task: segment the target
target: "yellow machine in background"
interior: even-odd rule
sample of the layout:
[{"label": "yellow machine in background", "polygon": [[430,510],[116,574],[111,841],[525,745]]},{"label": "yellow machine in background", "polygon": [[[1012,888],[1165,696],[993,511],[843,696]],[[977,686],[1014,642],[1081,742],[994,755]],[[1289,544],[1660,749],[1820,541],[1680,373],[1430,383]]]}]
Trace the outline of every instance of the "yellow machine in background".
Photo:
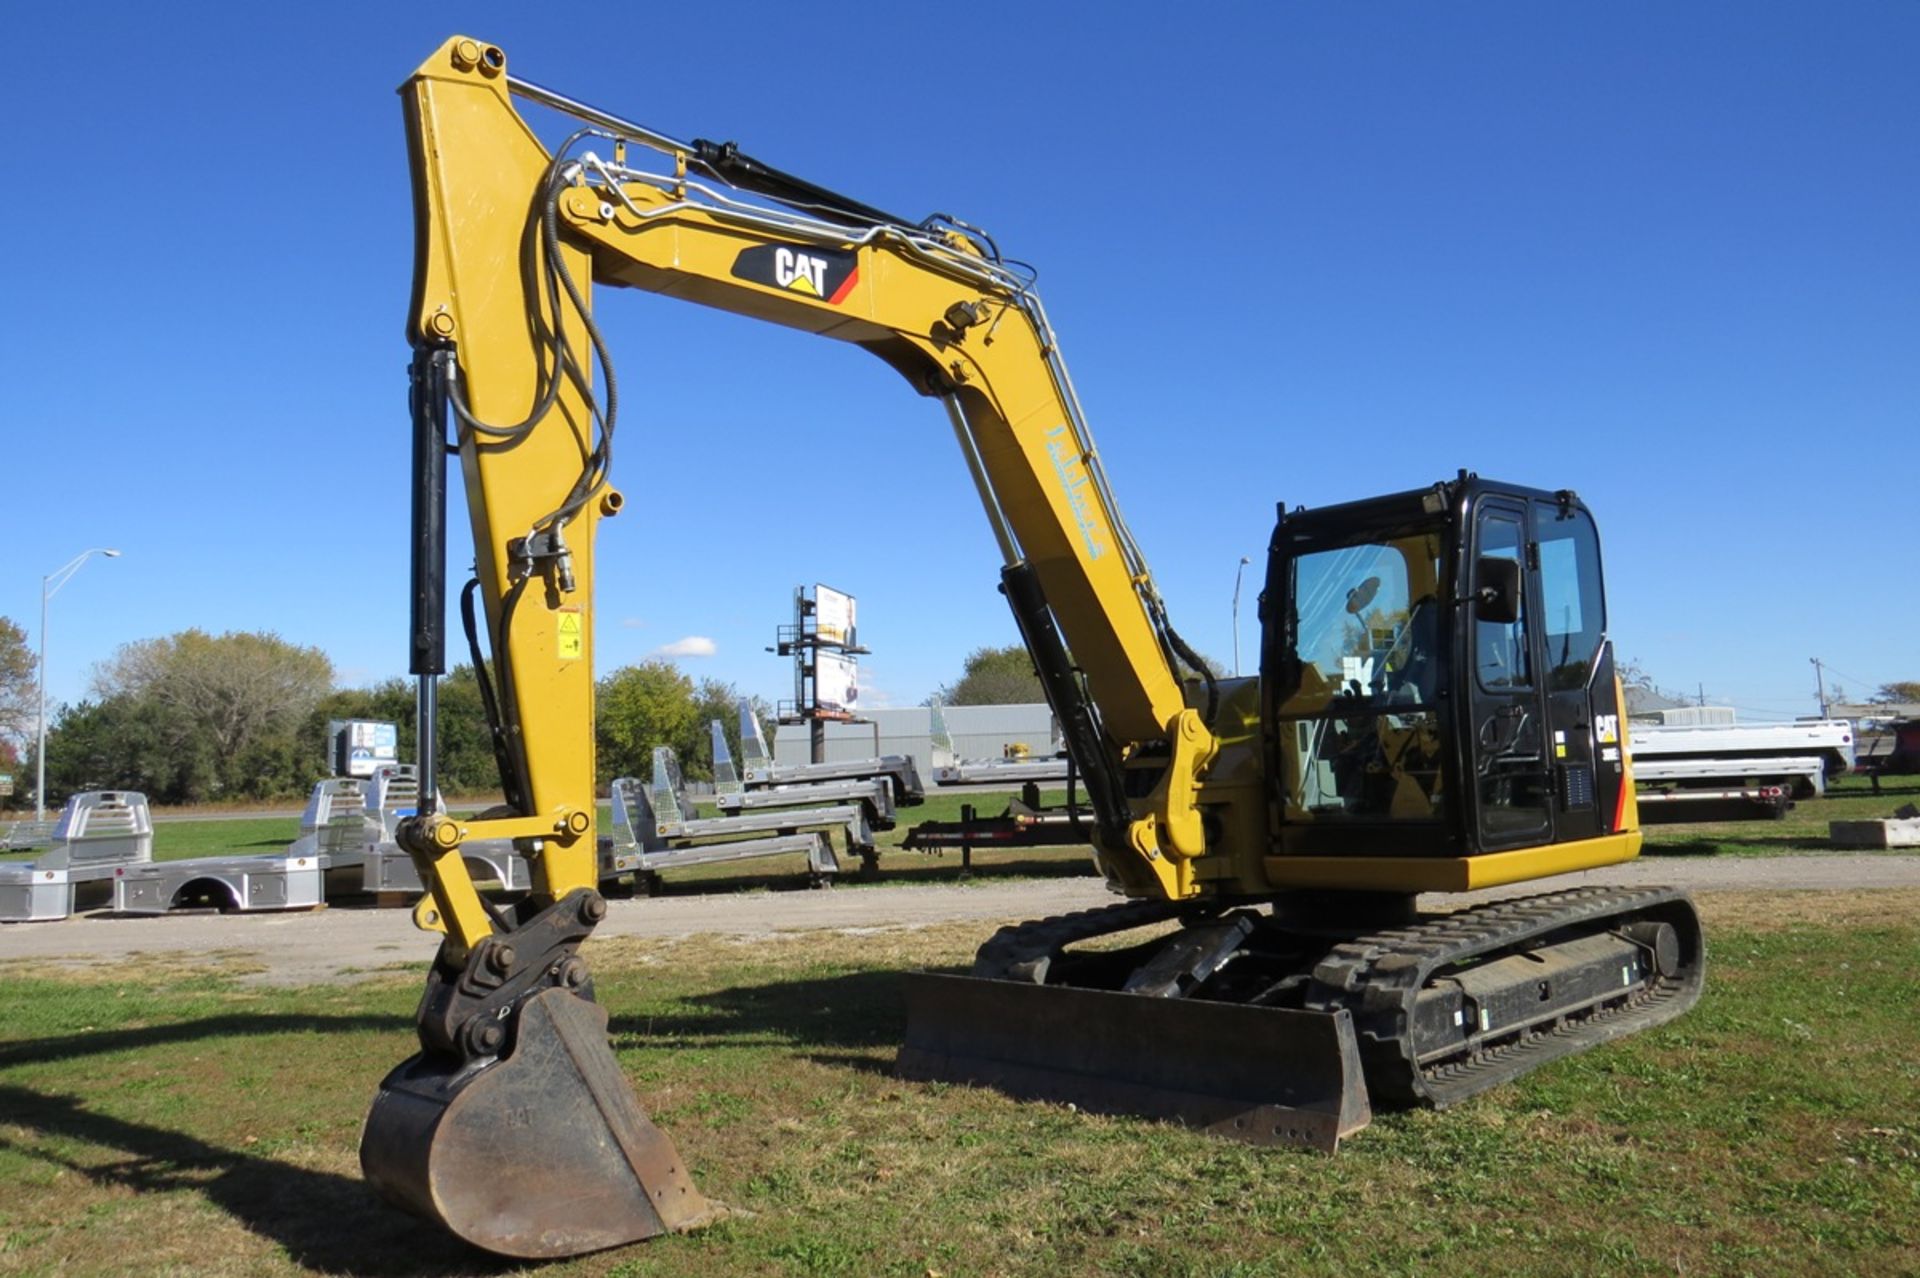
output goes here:
[{"label": "yellow machine in background", "polygon": [[[759,163],[730,144],[677,141],[511,76],[497,46],[456,37],[404,85],[419,244],[412,306],[415,540],[413,666],[420,681],[422,793],[432,793],[433,692],[444,665],[444,457],[457,453],[468,498],[477,568],[462,610],[494,733],[507,805],[477,821],[417,817],[399,835],[431,888],[418,920],[446,934],[419,1011],[421,1051],[384,1081],[362,1138],[364,1170],[387,1194],[480,1246],[515,1257],[570,1255],[696,1224],[709,1212],[668,1139],[645,1118],[613,1059],[579,946],[603,915],[594,857],[592,593],[595,524],[622,506],[609,482],[620,390],[589,305],[594,284],[648,290],[864,347],[944,407],[1002,555],[1001,582],[1089,795],[1099,869],[1130,905],[1005,930],[982,947],[971,977],[916,977],[900,1071],[1177,1119],[1250,1140],[1332,1147],[1380,1102],[1446,1104],[1554,1057],[1678,1014],[1699,994],[1703,945],[1690,902],[1669,890],[1559,892],[1430,921],[1414,913],[1414,894],[1513,883],[1632,858],[1639,844],[1592,519],[1575,496],[1460,477],[1428,489],[1280,516],[1267,562],[1260,678],[1215,678],[1173,629],[1142,552],[1125,526],[1031,279],[982,232],[948,216],[904,220]],[[458,851],[467,838],[514,838],[536,877],[527,901],[499,912],[477,896]],[[550,152],[515,112],[515,96],[568,115],[582,127]],[[1172,920],[1179,929],[1127,948],[1081,945]]]}]

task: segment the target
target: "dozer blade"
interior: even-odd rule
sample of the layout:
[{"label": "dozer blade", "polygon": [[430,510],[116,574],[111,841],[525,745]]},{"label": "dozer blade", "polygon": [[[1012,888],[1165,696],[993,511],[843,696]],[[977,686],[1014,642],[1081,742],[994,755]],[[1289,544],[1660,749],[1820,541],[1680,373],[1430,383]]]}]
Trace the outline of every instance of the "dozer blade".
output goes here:
[{"label": "dozer blade", "polygon": [[1342,1138],[1368,1125],[1371,1112],[1349,1013],[1289,1010],[960,976],[914,974],[907,985],[908,1028],[895,1068],[901,1077],[988,1086],[1020,1098],[1072,1103],[1092,1111],[1163,1118],[1251,1143],[1305,1147],[1332,1153]]},{"label": "dozer blade", "polygon": [[394,1070],[382,1083],[362,1134],[361,1159],[364,1175],[392,1202],[432,1220],[474,1246],[505,1256],[534,1259],[569,1257],[697,1226],[712,1215],[668,1137],[650,1121],[616,1062],[607,1038],[605,1008],[557,988],[536,993],[519,1005],[506,1054],[491,1062],[463,1068],[448,1060],[418,1054]]}]

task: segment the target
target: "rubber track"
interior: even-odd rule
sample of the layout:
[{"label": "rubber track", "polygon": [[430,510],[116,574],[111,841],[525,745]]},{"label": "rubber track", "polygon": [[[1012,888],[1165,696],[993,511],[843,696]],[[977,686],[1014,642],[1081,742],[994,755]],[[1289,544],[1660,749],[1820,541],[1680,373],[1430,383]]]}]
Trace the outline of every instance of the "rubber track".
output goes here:
[{"label": "rubber track", "polygon": [[[1354,1018],[1370,1094],[1376,1104],[1446,1106],[1518,1076],[1545,1062],[1675,1018],[1697,1000],[1703,984],[1704,946],[1690,898],[1680,889],[1590,887],[1502,901],[1335,945],[1315,968],[1307,1006],[1321,1010],[1348,1007]],[[1605,1005],[1544,1025],[1466,1056],[1423,1067],[1414,1062],[1408,1027],[1416,995],[1440,968],[1476,956],[1493,955],[1569,927],[1602,930],[1650,913],[1681,928],[1682,971],[1650,981],[1616,1005]]]},{"label": "rubber track", "polygon": [[1044,963],[1070,944],[1160,922],[1191,912],[1203,914],[1215,911],[1187,903],[1136,900],[1002,927],[977,950],[972,975],[981,978],[1044,983]]}]

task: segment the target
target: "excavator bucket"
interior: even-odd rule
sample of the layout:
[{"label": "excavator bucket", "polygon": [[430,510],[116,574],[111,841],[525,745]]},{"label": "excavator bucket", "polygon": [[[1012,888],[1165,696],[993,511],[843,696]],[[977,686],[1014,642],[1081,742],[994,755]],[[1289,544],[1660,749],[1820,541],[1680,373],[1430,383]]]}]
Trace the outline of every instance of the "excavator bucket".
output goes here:
[{"label": "excavator bucket", "polygon": [[914,974],[907,985],[908,1028],[895,1068],[901,1077],[987,1086],[1021,1098],[1071,1103],[1090,1111],[1162,1118],[1255,1144],[1303,1147],[1332,1153],[1342,1138],[1368,1125],[1371,1111],[1349,1012],[1299,1011],[963,976]]},{"label": "excavator bucket", "polygon": [[536,993],[519,1005],[504,1053],[487,1063],[460,1066],[450,1058],[415,1055],[385,1078],[362,1131],[361,1160],[365,1176],[388,1199],[487,1251],[514,1258],[547,1259],[574,1256],[698,1226],[715,1213],[696,1188],[669,1138],[649,1120],[614,1057],[606,1035],[607,1012],[597,1004],[555,987]]}]

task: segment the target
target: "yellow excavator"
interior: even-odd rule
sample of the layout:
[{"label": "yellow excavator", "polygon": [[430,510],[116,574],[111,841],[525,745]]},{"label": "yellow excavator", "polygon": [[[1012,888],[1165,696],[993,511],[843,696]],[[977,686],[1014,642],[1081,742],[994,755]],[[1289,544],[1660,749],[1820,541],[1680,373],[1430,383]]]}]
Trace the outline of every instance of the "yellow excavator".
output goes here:
[{"label": "yellow excavator", "polygon": [[[1630,860],[1640,848],[1621,695],[1606,631],[1598,532],[1575,493],[1498,484],[1465,472],[1422,490],[1278,514],[1266,562],[1258,678],[1216,676],[1177,632],[1115,500],[1030,273],[983,231],[949,215],[901,218],[762,163],[730,143],[676,140],[513,75],[499,46],[456,36],[402,86],[416,205],[417,258],[411,310],[414,534],[412,670],[419,680],[422,793],[434,792],[434,687],[445,661],[445,471],[459,458],[476,556],[460,612],[494,734],[505,805],[469,821],[426,812],[399,831],[429,887],[415,921],[444,935],[418,1011],[419,1052],[384,1079],[362,1134],[362,1168],[382,1192],[480,1247],[512,1257],[563,1257],[695,1226],[713,1214],[668,1137],[649,1121],[613,1057],[580,946],[608,909],[597,889],[592,653],[594,528],[623,505],[609,479],[621,397],[590,303],[596,284],[635,288],[860,345],[943,406],[1002,556],[1001,583],[1089,797],[1097,866],[1121,903],[1005,929],[982,945],[970,974],[913,976],[899,1072],[1187,1123],[1250,1141],[1331,1149],[1382,1105],[1446,1105],[1555,1058],[1680,1015],[1701,991],[1705,946],[1691,901],[1674,889],[1585,886],[1423,914],[1417,896],[1508,886]],[[523,902],[499,907],[476,893],[459,849],[474,838],[512,838],[529,859],[535,887]],[[558,112],[578,127],[550,151],[516,112],[516,99]]]}]

